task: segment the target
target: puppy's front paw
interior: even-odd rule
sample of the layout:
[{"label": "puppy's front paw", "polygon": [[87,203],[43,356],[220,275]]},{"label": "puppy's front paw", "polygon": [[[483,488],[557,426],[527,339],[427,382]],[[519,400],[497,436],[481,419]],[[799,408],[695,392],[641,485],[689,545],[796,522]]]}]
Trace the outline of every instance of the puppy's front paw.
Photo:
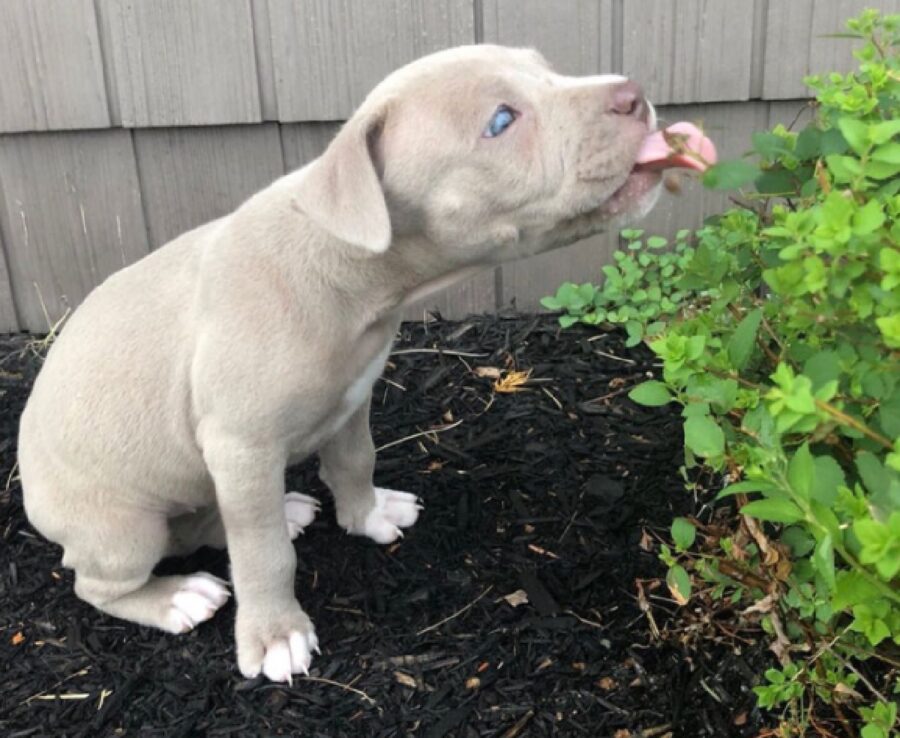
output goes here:
[{"label": "puppy's front paw", "polygon": [[403,535],[401,528],[410,527],[416,522],[419,512],[422,508],[418,498],[414,495],[404,492],[380,488],[375,488],[375,507],[368,513],[361,526],[354,526],[348,529],[349,533],[367,536],[378,543],[386,544],[394,541]]},{"label": "puppy's front paw", "polygon": [[183,578],[180,586],[172,596],[171,605],[166,616],[166,629],[173,633],[184,633],[193,629],[196,625],[209,619],[231,596],[224,581],[206,572],[198,572]]},{"label": "puppy's front paw", "polygon": [[284,507],[288,530],[291,540],[295,539],[314,519],[320,509],[320,502],[313,497],[297,492],[288,492],[285,496]]},{"label": "puppy's front paw", "polygon": [[247,613],[238,609],[236,634],[238,665],[241,672],[246,678],[254,678],[262,672],[270,681],[292,683],[292,674],[308,674],[313,652],[319,653],[318,642],[312,623],[296,602],[289,612],[279,615]]}]

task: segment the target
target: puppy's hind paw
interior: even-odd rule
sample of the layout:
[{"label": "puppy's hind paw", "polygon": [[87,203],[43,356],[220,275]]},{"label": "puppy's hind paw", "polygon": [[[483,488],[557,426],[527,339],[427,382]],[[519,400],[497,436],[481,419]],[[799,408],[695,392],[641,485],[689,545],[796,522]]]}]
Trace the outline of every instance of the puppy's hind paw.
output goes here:
[{"label": "puppy's hind paw", "polygon": [[288,492],[285,496],[284,507],[288,530],[291,540],[296,539],[298,535],[302,533],[305,528],[311,524],[320,509],[320,502],[313,497],[297,492]]},{"label": "puppy's hind paw", "polygon": [[401,528],[410,527],[415,523],[422,508],[418,498],[414,495],[404,492],[380,488],[374,488],[375,506],[368,514],[361,526],[352,528],[348,532],[355,534],[364,535],[381,544],[391,543],[403,535]]},{"label": "puppy's hind paw", "polygon": [[200,623],[210,619],[214,614],[231,596],[224,581],[206,572],[198,572],[185,577],[179,588],[172,596],[171,605],[166,616],[166,629],[173,633],[186,633]]}]

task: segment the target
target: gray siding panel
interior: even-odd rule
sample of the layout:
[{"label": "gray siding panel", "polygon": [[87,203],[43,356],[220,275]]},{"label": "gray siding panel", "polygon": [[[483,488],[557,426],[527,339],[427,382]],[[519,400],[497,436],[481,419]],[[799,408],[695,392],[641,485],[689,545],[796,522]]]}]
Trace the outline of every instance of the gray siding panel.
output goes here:
[{"label": "gray siding panel", "polygon": [[447,47],[474,42],[474,0],[379,0],[269,0],[279,121],[345,120],[371,89],[388,73],[419,56]]},{"label": "gray siding panel", "polygon": [[616,243],[616,234],[600,234],[573,245],[515,262],[503,264],[501,307],[509,307],[514,301],[517,309],[523,311],[539,311],[544,309],[538,304],[542,297],[555,293],[559,285],[565,281],[582,282],[599,280],[602,266],[611,262],[611,255]]},{"label": "gray siding panel", "polygon": [[0,24],[0,131],[36,131],[40,130],[106,127],[110,124],[96,18],[92,0],[4,0]]},{"label": "gray siding panel", "polygon": [[0,168],[3,178],[3,199],[0,210],[13,293],[23,329],[44,331],[70,307],[74,308],[94,287],[110,274],[149,252],[130,133],[123,131],[78,132],[10,135],[0,138]]},{"label": "gray siding panel", "polygon": [[802,80],[806,74],[826,74],[833,71],[844,73],[856,68],[857,63],[852,54],[852,49],[860,45],[853,39],[827,37],[846,31],[845,24],[846,20],[857,15],[865,8],[876,7],[884,14],[900,12],[900,0],[831,0],[827,2],[810,0],[768,0],[767,38],[762,96],[766,99],[800,98],[810,94]]},{"label": "gray siding panel", "polygon": [[342,125],[341,122],[312,122],[308,123],[286,124],[281,126],[282,147],[284,154],[286,171],[292,171],[297,169],[321,155],[325,150]]},{"label": "gray siding panel", "polygon": [[676,3],[669,0],[625,0],[624,5],[623,72],[642,84],[650,100],[657,104],[736,100],[749,99],[752,63],[754,3],[747,0],[680,0]]},{"label": "gray siding panel", "polygon": [[4,247],[2,238],[0,238],[0,333],[16,332],[19,328],[11,287]]},{"label": "gray siding panel", "polygon": [[423,320],[427,311],[437,311],[445,318],[461,318],[468,315],[495,311],[497,306],[496,302],[494,269],[490,269],[466,280],[420,300],[404,309],[403,320]]},{"label": "gray siding panel", "polygon": [[544,0],[483,0],[484,38],[486,42],[515,46],[531,46],[541,52],[560,73],[575,75],[593,74],[618,71],[613,55],[613,39],[617,32],[613,24],[612,0],[565,0],[551,3]]},{"label": "gray siding panel", "polygon": [[249,0],[96,0],[101,4],[104,23],[108,23],[122,121],[125,126],[165,126],[257,122],[261,120],[260,95],[255,56],[253,26]]},{"label": "gray siding panel", "polygon": [[272,37],[269,16],[268,0],[251,0],[255,51],[261,102],[261,113],[264,121],[278,121],[277,101],[275,88],[274,65],[272,46]]},{"label": "gray siding panel", "polygon": [[238,126],[157,130],[149,129],[134,132],[140,181],[148,222],[151,244],[154,249],[190,229],[231,212],[247,198],[268,185],[285,172],[277,125],[273,123],[254,126]]}]

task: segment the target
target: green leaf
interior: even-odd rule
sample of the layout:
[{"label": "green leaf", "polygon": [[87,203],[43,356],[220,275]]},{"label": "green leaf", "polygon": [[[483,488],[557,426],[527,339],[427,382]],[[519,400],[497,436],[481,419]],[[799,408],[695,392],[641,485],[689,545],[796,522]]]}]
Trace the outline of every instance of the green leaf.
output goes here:
[{"label": "green leaf", "polygon": [[559,322],[562,328],[566,328],[570,327],[578,322],[578,317],[570,315],[563,315],[559,317]]},{"label": "green leaf", "polygon": [[715,499],[717,500],[740,493],[755,492],[760,492],[764,494],[778,491],[776,486],[771,483],[761,480],[745,480],[727,486],[718,493]]},{"label": "green leaf", "polygon": [[707,415],[689,417],[684,423],[685,444],[695,455],[705,457],[713,457],[721,455],[724,451],[724,444],[725,440],[723,431],[712,418]]},{"label": "green leaf", "polygon": [[812,560],[818,573],[826,583],[830,589],[834,589],[835,581],[834,556],[832,539],[830,534],[826,534],[817,544]]},{"label": "green leaf", "polygon": [[541,305],[549,310],[556,311],[563,307],[561,303],[554,297],[549,296],[541,298],[540,302]]},{"label": "green leaf", "polygon": [[882,208],[881,203],[874,199],[869,201],[866,205],[856,211],[853,217],[853,232],[862,235],[874,232],[885,222],[885,215]]},{"label": "green leaf", "polygon": [[668,570],[666,578],[667,585],[673,597],[679,605],[685,605],[691,597],[691,581],[689,576],[685,569],[681,566],[676,564]]},{"label": "green leaf", "polygon": [[676,517],[671,526],[671,534],[678,550],[684,551],[690,548],[694,543],[696,536],[696,530],[693,524],[685,518],[681,517]]},{"label": "green leaf", "polygon": [[753,150],[762,156],[770,159],[774,159],[780,154],[790,154],[791,152],[786,147],[784,139],[780,136],[774,133],[768,132],[755,132],[752,135]]},{"label": "green leaf", "polygon": [[815,125],[810,124],[799,134],[795,144],[794,155],[801,159],[813,159],[818,157],[821,152],[822,138],[822,132]]},{"label": "green leaf", "polygon": [[741,509],[741,513],[765,521],[789,524],[795,523],[804,519],[804,514],[796,504],[786,499],[774,499],[757,500],[744,505]]},{"label": "green leaf", "polygon": [[877,586],[864,577],[862,573],[854,570],[842,570],[837,573],[832,598],[832,606],[835,611],[843,611],[856,605],[871,601],[878,597],[879,593]]},{"label": "green leaf", "polygon": [[728,190],[740,188],[753,182],[759,175],[759,168],[745,160],[733,160],[721,162],[712,166],[704,173],[702,181],[705,187],[716,190]]},{"label": "green leaf", "polygon": [[871,159],[877,161],[895,165],[900,164],[900,142],[891,142],[878,147],[871,154]]},{"label": "green leaf", "polygon": [[660,406],[668,404],[672,400],[672,396],[667,386],[659,381],[652,380],[643,383],[632,389],[628,394],[629,398],[639,404],[647,406]]},{"label": "green leaf", "polygon": [[887,142],[891,139],[900,134],[900,119],[894,119],[870,125],[869,135],[873,143],[878,144],[883,144]]},{"label": "green leaf", "polygon": [[815,478],[815,465],[807,443],[804,443],[794,454],[789,463],[787,473],[789,483],[794,493],[806,501],[810,498]]},{"label": "green leaf", "polygon": [[835,351],[821,351],[814,354],[807,360],[803,366],[803,374],[811,379],[814,391],[829,383],[838,379],[840,375],[840,357]]},{"label": "green leaf", "polygon": [[826,506],[832,506],[837,500],[839,487],[847,485],[844,472],[833,456],[816,456],[814,460],[815,471],[812,489],[812,498]]},{"label": "green leaf", "polygon": [[796,189],[796,181],[794,173],[787,169],[782,167],[775,167],[766,170],[755,179],[754,184],[758,192],[765,195],[783,195],[793,193]]},{"label": "green leaf", "polygon": [[838,122],[839,129],[850,146],[858,155],[862,155],[866,153],[870,147],[869,138],[869,125],[863,122],[849,117],[841,117]]},{"label": "green leaf", "polygon": [[751,357],[755,343],[756,337],[763,314],[761,309],[755,309],[746,315],[738,325],[727,345],[728,356],[733,366],[739,370],[743,370]]}]

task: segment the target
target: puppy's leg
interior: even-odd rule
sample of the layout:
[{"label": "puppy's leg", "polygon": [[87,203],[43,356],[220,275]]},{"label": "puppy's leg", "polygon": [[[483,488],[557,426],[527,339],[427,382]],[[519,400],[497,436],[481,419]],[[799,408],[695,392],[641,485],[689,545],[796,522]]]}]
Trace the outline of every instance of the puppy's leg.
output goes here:
[{"label": "puppy's leg", "polygon": [[111,615],[174,633],[183,633],[211,617],[231,595],[223,582],[205,571],[191,575],[156,577],[152,575],[152,569],[166,551],[168,544],[167,522],[163,516],[140,510],[119,510],[107,510],[101,519],[94,520],[90,529],[70,531],[65,544],[64,565],[75,570],[75,592],[82,599]]},{"label": "puppy's leg", "polygon": [[[170,541],[166,556],[183,556],[194,552],[203,546],[207,546],[218,549],[225,549],[227,545],[225,529],[217,506],[213,505],[194,512],[169,519]],[[290,539],[295,540],[314,519],[320,509],[320,503],[314,498],[298,492],[288,492],[284,498],[285,515]]]},{"label": "puppy's leg", "polygon": [[247,677],[254,677],[262,671],[270,680],[291,682],[291,674],[308,672],[312,652],[318,648],[313,626],[294,596],[295,552],[290,537],[285,509],[284,478],[286,455],[284,450],[243,439],[227,432],[212,421],[202,421],[200,435],[204,457],[215,483],[217,500],[225,530],[238,606],[236,620],[236,639],[239,670]]},{"label": "puppy's leg", "polygon": [[380,543],[389,543],[402,536],[402,528],[411,526],[416,522],[421,506],[417,497],[408,493],[374,487],[372,482],[375,459],[375,452],[369,426],[370,397],[319,451],[320,463],[319,476],[331,491],[335,499],[338,523],[352,534],[365,535]]}]

